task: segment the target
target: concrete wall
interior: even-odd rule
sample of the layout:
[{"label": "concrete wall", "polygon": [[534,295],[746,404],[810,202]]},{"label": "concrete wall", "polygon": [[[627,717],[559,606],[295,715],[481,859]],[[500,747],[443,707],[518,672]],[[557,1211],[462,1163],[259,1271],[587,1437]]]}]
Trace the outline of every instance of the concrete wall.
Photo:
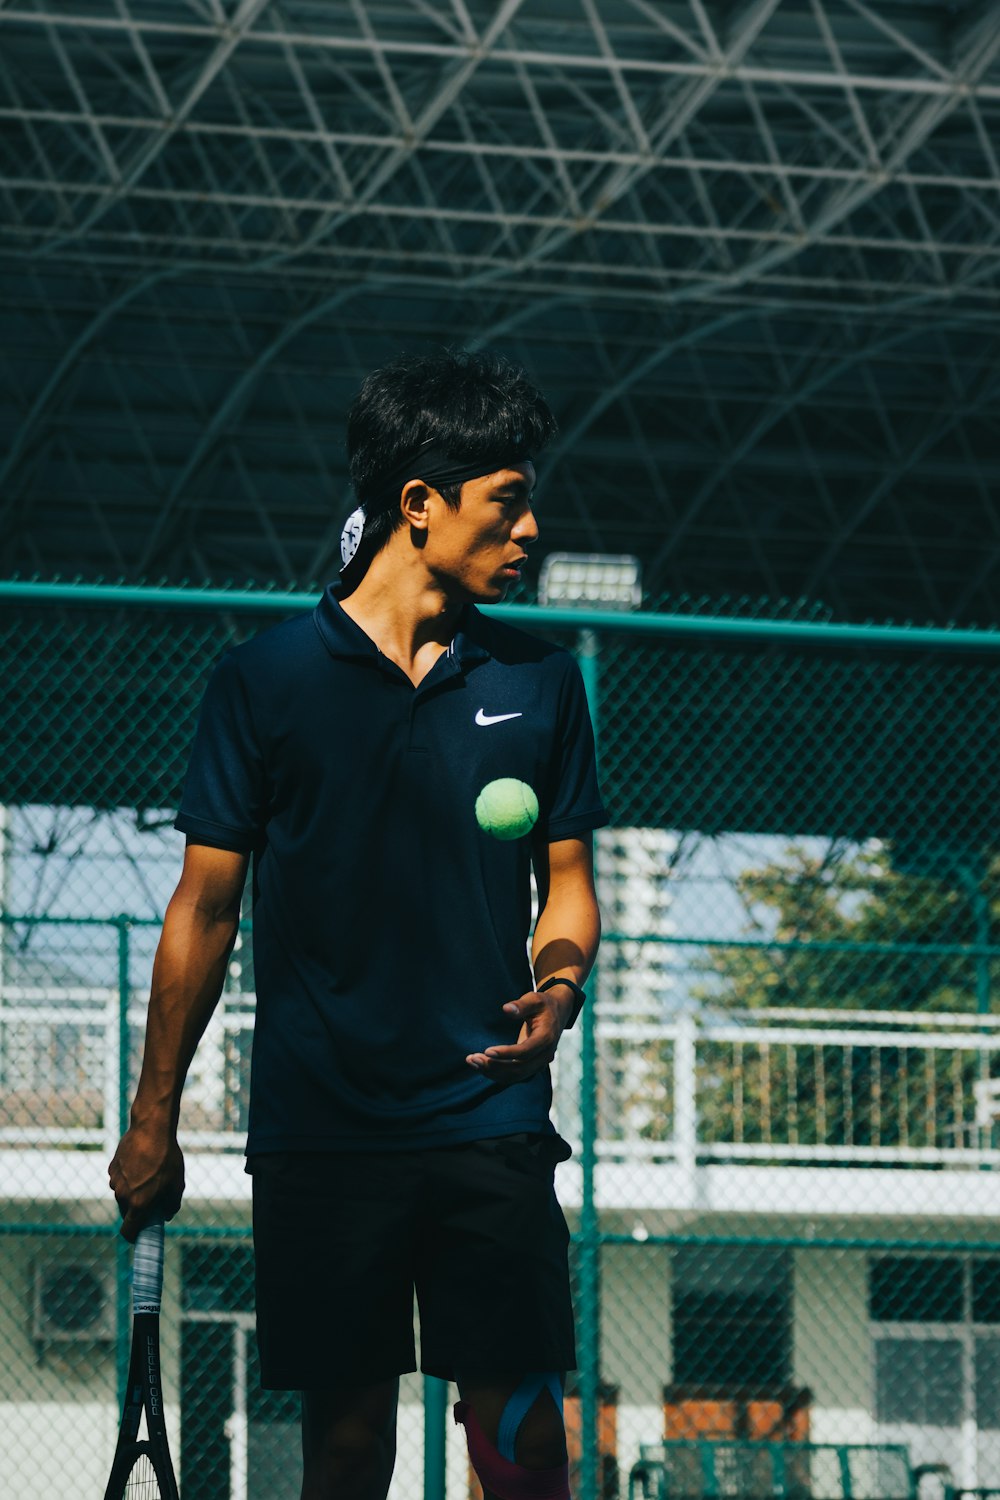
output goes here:
[{"label": "concrete wall", "polygon": [[619,1465],[626,1473],[638,1458],[640,1442],[658,1442],[663,1431],[663,1386],[671,1379],[671,1291],[669,1246],[639,1244],[606,1246],[602,1258],[602,1347],[604,1379],[618,1387],[617,1433]]},{"label": "concrete wall", "polygon": [[872,1414],[874,1401],[870,1333],[867,1302],[867,1254],[862,1251],[817,1248],[796,1250],[794,1257],[793,1383],[810,1388],[812,1395],[810,1435],[813,1442],[873,1442]]}]

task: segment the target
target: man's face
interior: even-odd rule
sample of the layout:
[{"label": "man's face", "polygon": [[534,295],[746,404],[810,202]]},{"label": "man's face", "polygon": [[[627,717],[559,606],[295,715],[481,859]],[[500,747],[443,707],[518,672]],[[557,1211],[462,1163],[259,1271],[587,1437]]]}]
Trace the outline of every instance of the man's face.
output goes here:
[{"label": "man's face", "polygon": [[538,527],[530,504],[536,476],[533,465],[528,462],[464,483],[459,510],[449,509],[437,494],[425,545],[424,562],[440,583],[448,585],[448,592],[486,603],[499,601],[519,577],[527,546],[538,537]]}]

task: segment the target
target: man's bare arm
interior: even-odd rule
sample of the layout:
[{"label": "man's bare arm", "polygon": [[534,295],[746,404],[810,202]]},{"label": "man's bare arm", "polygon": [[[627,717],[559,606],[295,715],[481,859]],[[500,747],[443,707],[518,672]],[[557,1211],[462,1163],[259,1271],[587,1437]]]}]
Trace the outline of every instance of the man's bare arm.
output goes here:
[{"label": "man's bare arm", "polygon": [[168,906],[154,963],[142,1068],[127,1130],[109,1167],[109,1180],[123,1218],[121,1233],[132,1241],[154,1209],[170,1219],[178,1210],[184,1190],[183,1158],[176,1140],[183,1083],[198,1043],[219,998],[238,929],[241,901],[249,856],[189,842],[180,880]]},{"label": "man's bare arm", "polygon": [[[556,976],[564,976],[582,986],[594,963],[600,938],[601,922],[594,884],[592,835],[549,843],[535,864],[540,907],[532,942],[532,959],[536,985]],[[543,993],[531,992],[503,1006],[505,1014],[523,1021],[516,1045],[496,1046],[469,1056],[465,1061],[496,1082],[513,1083],[524,1081],[549,1064],[574,1007],[574,994],[567,987],[555,986]]]},{"label": "man's bare arm", "polygon": [[[540,909],[532,940],[532,964],[537,984],[557,976],[564,976],[583,986],[595,962],[601,932],[601,921],[594,883],[592,835],[551,843],[547,848],[548,861],[535,865]],[[558,988],[557,995],[569,1016],[573,1007],[572,992]]]}]

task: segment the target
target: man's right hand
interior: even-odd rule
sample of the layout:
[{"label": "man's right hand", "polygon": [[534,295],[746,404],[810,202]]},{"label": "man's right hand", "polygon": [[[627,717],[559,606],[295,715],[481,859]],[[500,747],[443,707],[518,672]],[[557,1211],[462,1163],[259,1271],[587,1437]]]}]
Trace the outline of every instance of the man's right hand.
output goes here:
[{"label": "man's right hand", "polygon": [[140,1230],[151,1218],[161,1216],[168,1221],[179,1211],[185,1185],[183,1156],[174,1133],[133,1125],[122,1138],[109,1167],[109,1181],[122,1217],[121,1233],[126,1240],[134,1242]]}]

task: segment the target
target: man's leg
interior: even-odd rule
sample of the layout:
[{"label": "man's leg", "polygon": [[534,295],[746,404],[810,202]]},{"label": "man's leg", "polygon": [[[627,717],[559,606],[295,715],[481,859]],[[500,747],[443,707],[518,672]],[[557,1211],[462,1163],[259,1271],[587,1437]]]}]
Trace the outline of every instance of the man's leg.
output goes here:
[{"label": "man's leg", "polygon": [[457,1378],[461,1397],[454,1414],[464,1427],[471,1461],[490,1500],[569,1500],[560,1372],[574,1366],[575,1355],[567,1253],[569,1232],[554,1192],[554,1165],[569,1156],[571,1148],[556,1135],[523,1133],[428,1152],[427,1230],[420,1243],[416,1283],[421,1321],[421,1356],[424,1373]]},{"label": "man's leg", "polygon": [[[502,1488],[492,1488],[484,1481],[484,1500],[517,1500],[514,1490],[527,1495],[538,1485],[539,1492],[561,1497],[569,1494],[566,1474],[567,1451],[562,1411],[545,1383],[525,1410],[522,1394],[527,1377],[460,1374],[458,1381],[462,1404],[470,1410],[465,1421],[473,1467],[480,1456],[486,1479],[494,1472]],[[487,1443],[480,1455],[479,1434]],[[557,1376],[560,1390],[564,1377]],[[470,1415],[479,1433],[470,1425]],[[535,1379],[528,1391],[540,1382]]]},{"label": "man's leg", "polygon": [[365,1386],[345,1385],[302,1392],[302,1428],[304,1473],[301,1500],[386,1500],[395,1458],[398,1378]]}]

